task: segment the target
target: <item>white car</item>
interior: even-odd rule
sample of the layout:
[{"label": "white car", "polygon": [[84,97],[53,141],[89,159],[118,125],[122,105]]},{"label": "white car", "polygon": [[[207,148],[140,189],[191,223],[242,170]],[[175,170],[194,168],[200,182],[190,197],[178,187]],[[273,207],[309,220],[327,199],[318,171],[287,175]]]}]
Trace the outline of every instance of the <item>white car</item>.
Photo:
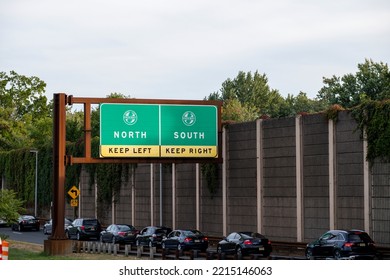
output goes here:
[{"label": "white car", "polygon": [[0,220],[0,228],[2,226],[6,226],[7,224],[5,220],[1,219]]}]

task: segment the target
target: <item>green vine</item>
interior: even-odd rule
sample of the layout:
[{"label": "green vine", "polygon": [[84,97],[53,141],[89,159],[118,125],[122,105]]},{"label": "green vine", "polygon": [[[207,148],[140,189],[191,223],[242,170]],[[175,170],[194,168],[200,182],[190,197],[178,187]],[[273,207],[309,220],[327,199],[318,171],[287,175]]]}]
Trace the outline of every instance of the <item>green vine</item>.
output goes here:
[{"label": "green vine", "polygon": [[30,148],[26,148],[4,152],[0,152],[0,176],[5,179],[5,187],[16,192],[19,198],[26,203],[22,206],[32,213],[32,209],[34,209],[35,199],[35,187],[36,165],[36,156],[38,156],[38,161],[37,194],[37,198],[38,210],[50,204],[52,200],[52,145],[48,145],[37,149],[33,149],[38,151],[38,154],[32,153]]},{"label": "green vine", "polygon": [[[367,159],[372,165],[375,159],[378,159],[384,162],[390,162],[390,100],[378,101],[370,100],[366,100],[350,110],[354,119],[356,120],[359,129],[361,133],[361,138],[367,140],[368,146]],[[342,106],[335,104],[327,109],[324,113],[327,119],[338,121],[338,112],[345,110]]]},{"label": "green vine", "polygon": [[[114,197],[116,203],[120,200],[120,196],[115,195],[120,192],[120,190],[123,181],[129,181],[129,173],[131,169],[132,171],[133,164],[86,164],[86,169],[89,174],[90,178],[89,182],[90,190],[95,183],[98,185],[98,200],[105,205],[110,205]],[[94,137],[91,142],[91,155],[96,158],[99,157],[99,137]]]},{"label": "green vine", "polygon": [[352,110],[352,115],[356,120],[362,136],[367,140],[368,146],[367,159],[372,165],[376,157],[384,162],[390,162],[390,100],[380,101],[369,101],[366,101]]},{"label": "green vine", "polygon": [[209,190],[212,199],[214,197],[217,192],[218,186],[218,164],[212,163],[204,163],[206,164],[202,164],[201,169],[202,175],[205,177],[208,190]]},{"label": "green vine", "polygon": [[[81,165],[79,164],[75,164],[73,165],[67,165],[65,171],[66,169],[65,176],[65,190],[66,194],[73,186],[79,187],[79,185],[81,174]],[[81,141],[77,141],[79,142],[73,143],[68,142],[66,145],[66,155],[71,155],[75,157],[79,157],[83,156],[83,153],[84,145]],[[71,196],[67,195],[65,196],[68,202],[70,202]]]}]

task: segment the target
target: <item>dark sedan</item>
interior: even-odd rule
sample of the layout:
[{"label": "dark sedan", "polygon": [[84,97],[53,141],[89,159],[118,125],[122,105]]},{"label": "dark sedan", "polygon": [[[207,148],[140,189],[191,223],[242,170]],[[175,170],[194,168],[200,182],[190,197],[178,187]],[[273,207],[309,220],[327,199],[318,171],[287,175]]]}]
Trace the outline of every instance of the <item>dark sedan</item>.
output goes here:
[{"label": "dark sedan", "polygon": [[16,223],[12,224],[11,229],[12,227],[12,230],[22,231],[25,230],[34,230],[39,231],[40,229],[40,223],[39,219],[32,215],[20,215]]},{"label": "dark sedan", "polygon": [[200,250],[204,253],[208,247],[208,238],[201,232],[197,230],[175,230],[169,233],[167,237],[163,239],[162,244],[162,249],[168,248],[182,250],[189,250],[193,249]]},{"label": "dark sedan", "polygon": [[139,235],[137,235],[136,240],[136,246],[143,245],[151,247],[161,246],[161,243],[163,239],[164,238],[172,231],[170,228],[162,226],[148,226],[141,230]]},{"label": "dark sedan", "polygon": [[134,226],[125,224],[111,224],[104,230],[100,233],[100,241],[103,242],[115,243],[124,244],[135,244],[135,240],[137,235],[139,232]]},{"label": "dark sedan", "polygon": [[253,232],[231,232],[228,236],[218,243],[217,250],[218,253],[231,253],[239,255],[256,254],[260,254],[267,258],[271,254],[272,250],[272,246],[270,240],[263,235],[259,233]]},{"label": "dark sedan", "polygon": [[324,258],[332,258],[336,259],[347,258],[371,259],[375,258],[377,253],[374,241],[371,238],[367,233],[361,230],[331,230],[326,232],[318,239],[308,244],[307,245],[305,254],[307,259]]}]

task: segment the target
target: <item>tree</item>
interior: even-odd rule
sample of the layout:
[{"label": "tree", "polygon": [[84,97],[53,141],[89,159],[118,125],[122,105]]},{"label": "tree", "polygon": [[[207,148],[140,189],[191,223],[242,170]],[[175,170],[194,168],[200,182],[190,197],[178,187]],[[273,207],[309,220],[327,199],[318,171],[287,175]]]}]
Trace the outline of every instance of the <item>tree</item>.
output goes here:
[{"label": "tree", "polygon": [[83,141],[84,118],[84,113],[81,111],[78,111],[74,112],[67,112],[66,123],[66,140],[69,142],[75,143]]},{"label": "tree", "polygon": [[235,99],[229,99],[224,103],[221,114],[221,118],[226,121],[232,121],[243,122],[256,119],[258,115],[256,108],[253,106],[248,105],[240,103],[239,100]]},{"label": "tree", "polygon": [[294,116],[297,114],[305,112],[306,113],[314,113],[322,111],[327,108],[326,107],[323,101],[315,99],[314,100],[307,97],[307,93],[301,92],[296,96],[290,94],[286,97],[285,102],[281,107],[280,111],[280,115],[288,117],[289,116]]},{"label": "tree", "polygon": [[388,66],[382,62],[376,63],[371,60],[366,59],[364,63],[358,65],[358,71],[354,74],[347,74],[341,77],[333,76],[330,78],[323,78],[323,83],[325,84],[320,90],[317,97],[328,105],[338,104],[345,108],[351,108],[356,106],[367,100],[378,100],[378,101],[390,98],[390,74]]},{"label": "tree", "polygon": [[17,221],[20,212],[25,211],[22,207],[23,203],[24,202],[18,199],[16,194],[13,190],[9,190],[5,189],[0,191],[0,219],[4,220],[5,221],[9,224],[13,222]]},{"label": "tree", "polygon": [[[253,74],[250,72],[246,72],[240,71],[235,79],[228,79],[222,83],[222,88],[217,92],[210,94],[208,98],[210,100],[221,100],[224,102],[224,106],[223,110],[228,117],[237,116],[240,118],[235,121],[248,121],[253,120],[262,115],[267,115],[273,117],[281,117],[281,107],[283,106],[284,100],[277,90],[271,89],[268,84],[268,80],[265,74],[261,74],[257,71]],[[236,113],[240,111],[244,112],[244,116]],[[234,110],[231,112],[228,110]]]},{"label": "tree", "polygon": [[13,109],[0,106],[0,151],[3,150],[3,151],[8,150],[19,148],[23,146],[26,142],[30,142],[27,136],[27,130],[25,126],[23,121],[19,120],[12,119]]},{"label": "tree", "polygon": [[52,108],[47,102],[47,98],[44,94],[46,85],[45,82],[34,76],[30,77],[20,75],[14,71],[10,71],[9,75],[4,72],[0,72],[0,150],[8,150],[34,146],[47,139],[41,136],[51,135],[52,126],[50,124]]}]

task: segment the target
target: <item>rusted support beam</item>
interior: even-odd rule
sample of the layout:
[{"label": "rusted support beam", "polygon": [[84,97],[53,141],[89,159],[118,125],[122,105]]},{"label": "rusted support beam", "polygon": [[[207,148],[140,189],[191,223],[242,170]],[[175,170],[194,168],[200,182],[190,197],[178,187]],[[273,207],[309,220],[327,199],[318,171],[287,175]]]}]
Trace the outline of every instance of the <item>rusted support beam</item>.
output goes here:
[{"label": "rusted support beam", "polygon": [[[66,165],[81,164],[96,164],[100,163],[111,164],[136,163],[165,163],[170,164],[173,160],[169,158],[96,158],[88,157],[90,158],[84,157],[85,158],[78,157],[74,157],[70,155],[66,155]],[[216,163],[220,163],[222,159],[218,158],[178,158],[173,161],[178,164],[183,163],[209,163],[213,162]]]},{"label": "rusted support beam", "polygon": [[67,97],[67,105],[80,104],[87,104],[87,103],[91,104],[112,103],[136,104],[184,104],[203,105],[207,104],[210,105],[221,106],[222,102],[215,100],[181,100],[159,99],[134,99],[130,98],[126,99],[118,98],[97,98],[79,97],[75,97],[71,95]]},{"label": "rusted support beam", "polygon": [[85,103],[84,106],[84,144],[85,146],[84,155],[86,158],[90,158],[91,156],[91,104],[89,103]]},{"label": "rusted support beam", "polygon": [[53,240],[60,240],[67,239],[64,228],[65,208],[65,170],[66,160],[65,153],[66,127],[65,123],[66,119],[66,95],[62,93],[54,94],[54,111],[53,148],[53,224],[52,234],[49,238]]}]

